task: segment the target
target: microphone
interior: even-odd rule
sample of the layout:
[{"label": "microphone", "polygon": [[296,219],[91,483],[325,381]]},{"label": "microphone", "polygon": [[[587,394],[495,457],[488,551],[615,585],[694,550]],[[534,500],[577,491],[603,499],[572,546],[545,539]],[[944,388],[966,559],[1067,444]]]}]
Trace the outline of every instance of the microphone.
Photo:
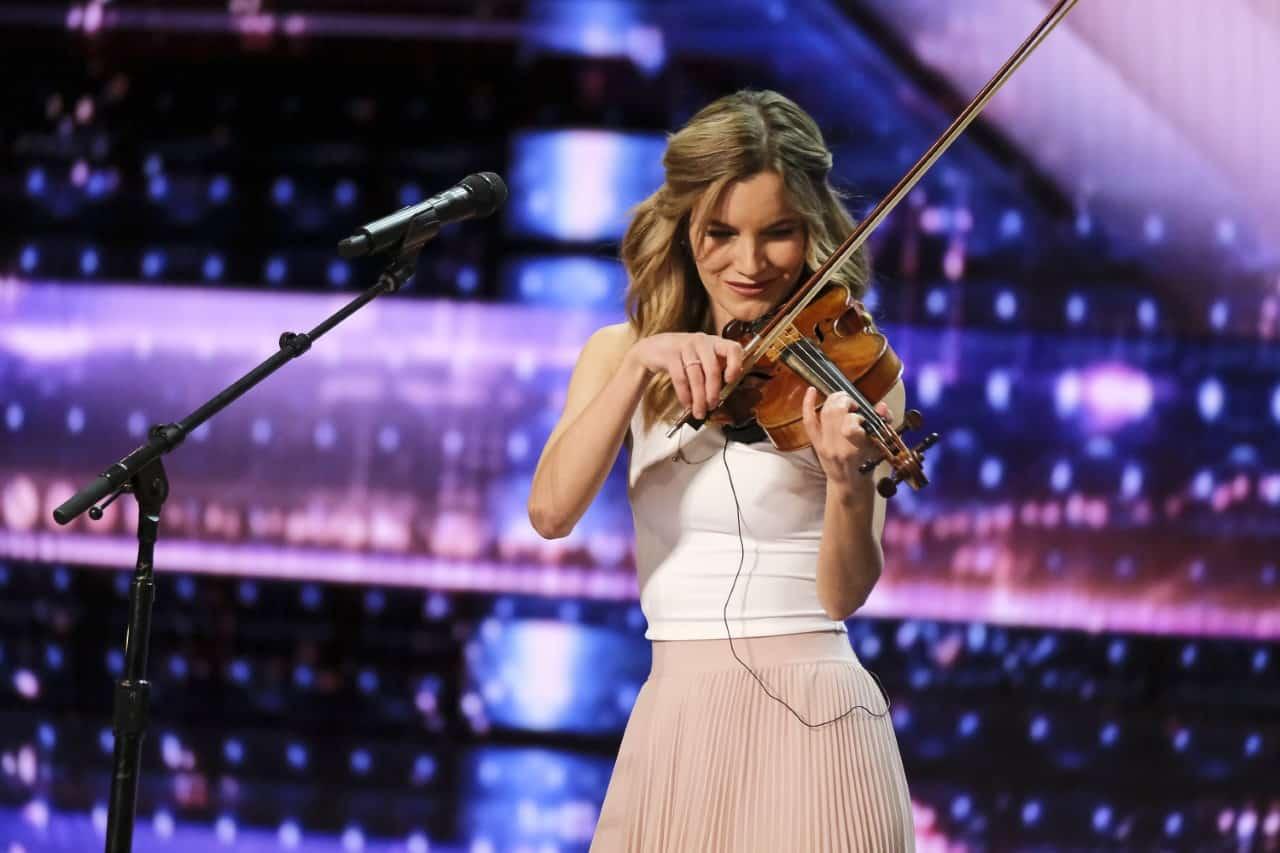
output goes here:
[{"label": "microphone", "polygon": [[500,176],[491,171],[469,175],[456,185],[415,205],[407,206],[392,214],[366,224],[351,236],[341,241],[338,246],[339,254],[346,259],[391,250],[404,240],[406,250],[414,250],[433,237],[442,225],[475,217],[485,217],[495,212],[508,198],[508,189]]}]

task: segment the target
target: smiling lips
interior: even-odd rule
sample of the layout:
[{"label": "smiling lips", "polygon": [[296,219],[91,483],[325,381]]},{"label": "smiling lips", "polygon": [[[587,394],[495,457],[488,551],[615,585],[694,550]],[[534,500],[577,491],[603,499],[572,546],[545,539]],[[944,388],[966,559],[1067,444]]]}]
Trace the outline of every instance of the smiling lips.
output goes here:
[{"label": "smiling lips", "polygon": [[764,293],[773,280],[772,279],[764,282],[754,283],[748,282],[726,281],[724,284],[736,293],[745,296],[758,296]]}]

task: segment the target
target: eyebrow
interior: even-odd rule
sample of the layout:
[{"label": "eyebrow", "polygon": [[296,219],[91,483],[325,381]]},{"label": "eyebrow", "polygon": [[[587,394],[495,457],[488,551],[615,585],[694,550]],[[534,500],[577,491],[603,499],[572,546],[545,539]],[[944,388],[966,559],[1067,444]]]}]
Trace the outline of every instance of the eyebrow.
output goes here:
[{"label": "eyebrow", "polygon": [[[780,219],[767,226],[761,230],[771,230],[779,227],[783,225],[793,225],[799,222],[797,217],[792,216]],[[737,229],[718,219],[709,219],[707,225],[708,228],[719,227],[731,230],[737,230]]]}]

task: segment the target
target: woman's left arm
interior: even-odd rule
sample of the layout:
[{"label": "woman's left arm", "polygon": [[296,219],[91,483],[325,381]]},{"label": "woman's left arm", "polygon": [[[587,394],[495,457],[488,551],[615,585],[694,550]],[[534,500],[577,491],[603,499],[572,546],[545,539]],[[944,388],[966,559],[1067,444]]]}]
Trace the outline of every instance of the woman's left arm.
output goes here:
[{"label": "woman's left arm", "polygon": [[[878,452],[865,434],[861,417],[851,412],[852,400],[843,393],[832,394],[818,412],[817,406],[819,395],[816,389],[809,389],[804,400],[804,422],[811,442],[826,475],[827,493],[817,575],[817,596],[828,616],[837,621],[844,621],[865,602],[880,576],[883,565],[881,539],[887,501],[876,492],[875,483],[890,471],[888,463],[883,463],[868,476],[856,470],[867,459],[877,456]],[[875,408],[890,423],[899,424],[905,408],[905,388],[900,379]]]}]

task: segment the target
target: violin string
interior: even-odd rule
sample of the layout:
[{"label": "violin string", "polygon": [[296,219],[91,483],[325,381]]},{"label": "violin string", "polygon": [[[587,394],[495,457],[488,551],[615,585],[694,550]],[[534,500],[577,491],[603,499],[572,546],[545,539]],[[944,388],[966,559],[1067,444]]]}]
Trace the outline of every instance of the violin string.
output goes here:
[{"label": "violin string", "polygon": [[825,355],[819,351],[815,353],[813,344],[804,338],[788,347],[793,353],[811,369],[829,382],[832,388],[845,392],[852,398],[859,413],[864,420],[864,428],[888,447],[893,440],[885,434],[889,428],[869,401],[844,374],[837,369]]},{"label": "violin string", "polygon": [[811,368],[823,374],[836,389],[845,391],[852,397],[864,420],[864,427],[885,445],[886,449],[896,447],[901,444],[900,437],[892,427],[884,421],[871,403],[842,372],[838,370],[826,355],[807,339],[801,339],[796,352]]}]

